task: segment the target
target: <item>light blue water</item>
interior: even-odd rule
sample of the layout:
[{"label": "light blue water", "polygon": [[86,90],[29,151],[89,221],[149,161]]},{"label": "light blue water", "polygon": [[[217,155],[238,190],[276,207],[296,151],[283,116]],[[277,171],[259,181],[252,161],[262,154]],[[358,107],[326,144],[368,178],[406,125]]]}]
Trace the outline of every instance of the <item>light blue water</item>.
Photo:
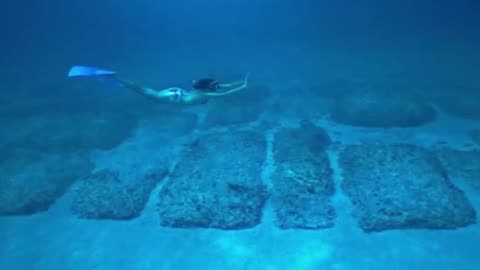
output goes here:
[{"label": "light blue water", "polygon": [[[9,3],[1,10],[0,105],[0,269],[296,269],[479,269],[478,249],[480,226],[476,223],[480,204],[480,105],[479,4],[474,1],[293,1],[183,0],[170,2],[143,0],[133,2],[72,0],[31,3]],[[194,106],[158,103],[107,80],[66,77],[69,67],[80,64],[97,66],[118,72],[118,76],[157,90],[175,86],[191,90],[190,81],[210,76],[224,83],[241,79],[248,72],[252,73],[246,90]]]}]

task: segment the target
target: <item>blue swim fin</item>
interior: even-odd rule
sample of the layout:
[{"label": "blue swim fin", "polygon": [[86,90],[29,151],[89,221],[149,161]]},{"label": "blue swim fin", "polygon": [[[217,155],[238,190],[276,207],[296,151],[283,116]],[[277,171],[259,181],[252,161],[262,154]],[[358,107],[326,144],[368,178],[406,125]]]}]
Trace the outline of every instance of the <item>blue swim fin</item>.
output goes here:
[{"label": "blue swim fin", "polygon": [[74,66],[69,70],[68,75],[68,77],[84,76],[88,77],[95,76],[99,76],[112,75],[116,74],[116,72],[107,70],[100,69],[95,67],[76,65],[78,66]]}]

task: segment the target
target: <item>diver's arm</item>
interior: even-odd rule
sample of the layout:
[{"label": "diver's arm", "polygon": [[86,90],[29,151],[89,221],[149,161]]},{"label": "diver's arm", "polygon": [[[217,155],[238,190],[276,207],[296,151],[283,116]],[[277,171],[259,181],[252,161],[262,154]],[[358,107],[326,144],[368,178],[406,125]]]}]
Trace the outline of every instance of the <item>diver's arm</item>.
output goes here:
[{"label": "diver's arm", "polygon": [[[235,87],[235,88],[222,92],[208,92],[204,94],[205,96],[212,97],[228,95],[238,91],[242,90],[247,87],[248,83],[248,80],[250,73],[247,73],[244,80],[243,81],[235,82],[229,84],[225,84],[228,85],[225,87]],[[222,87],[224,86],[222,85],[221,85]]]},{"label": "diver's arm", "polygon": [[227,90],[229,91],[219,92],[208,92],[204,93],[205,96],[210,97],[214,97],[228,95],[238,91],[242,90],[247,87],[247,82],[242,82],[242,85],[233,89]]},{"label": "diver's arm", "polygon": [[245,83],[245,81],[237,81],[235,82],[225,83],[221,83],[219,84],[220,88],[227,88],[236,87]]},{"label": "diver's arm", "polygon": [[247,83],[248,82],[248,78],[250,74],[251,73],[247,73],[244,80],[240,81],[238,81],[227,83],[220,83],[220,88],[227,88],[238,87],[242,85]]}]

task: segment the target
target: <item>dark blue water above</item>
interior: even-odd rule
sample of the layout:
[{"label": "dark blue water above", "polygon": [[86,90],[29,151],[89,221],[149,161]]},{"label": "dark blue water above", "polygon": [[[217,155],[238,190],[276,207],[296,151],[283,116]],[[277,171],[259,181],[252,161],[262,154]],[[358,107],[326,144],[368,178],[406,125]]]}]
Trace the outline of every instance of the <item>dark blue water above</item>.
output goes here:
[{"label": "dark blue water above", "polygon": [[202,1],[198,0],[158,1],[142,0],[131,3],[120,1],[64,1],[54,0],[47,3],[33,1],[4,4],[1,11],[2,59],[8,63],[3,68],[27,64],[37,59],[45,61],[59,55],[67,57],[98,54],[126,50],[133,54],[137,50],[152,51],[167,47],[180,46],[198,50],[211,46],[216,47],[233,42],[237,44],[253,44],[258,47],[267,47],[273,44],[286,42],[303,43],[320,46],[350,46],[354,51],[356,46],[393,45],[397,42],[419,40],[426,42],[446,42],[453,39],[468,42],[478,41],[480,20],[477,15],[480,10],[478,1],[462,0],[454,2],[444,0],[436,1],[384,1],[376,0],[362,1],[344,0],[336,1],[290,0],[276,1],[272,0],[244,1],[233,0],[225,1],[220,0]]}]

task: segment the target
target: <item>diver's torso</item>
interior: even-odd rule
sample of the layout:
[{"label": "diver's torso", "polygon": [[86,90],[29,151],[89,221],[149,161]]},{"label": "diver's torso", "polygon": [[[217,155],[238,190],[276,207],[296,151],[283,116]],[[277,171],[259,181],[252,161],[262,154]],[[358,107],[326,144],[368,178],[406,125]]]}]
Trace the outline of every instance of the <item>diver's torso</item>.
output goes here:
[{"label": "diver's torso", "polygon": [[192,105],[199,104],[203,104],[207,102],[208,101],[208,97],[201,91],[195,90],[184,90],[183,94],[179,99],[178,103]]},{"label": "diver's torso", "polygon": [[155,92],[150,94],[149,96],[157,100],[169,103],[183,104],[188,105],[203,104],[208,101],[208,97],[202,91],[196,90],[187,90],[179,88],[170,88],[172,89],[167,89]]}]

